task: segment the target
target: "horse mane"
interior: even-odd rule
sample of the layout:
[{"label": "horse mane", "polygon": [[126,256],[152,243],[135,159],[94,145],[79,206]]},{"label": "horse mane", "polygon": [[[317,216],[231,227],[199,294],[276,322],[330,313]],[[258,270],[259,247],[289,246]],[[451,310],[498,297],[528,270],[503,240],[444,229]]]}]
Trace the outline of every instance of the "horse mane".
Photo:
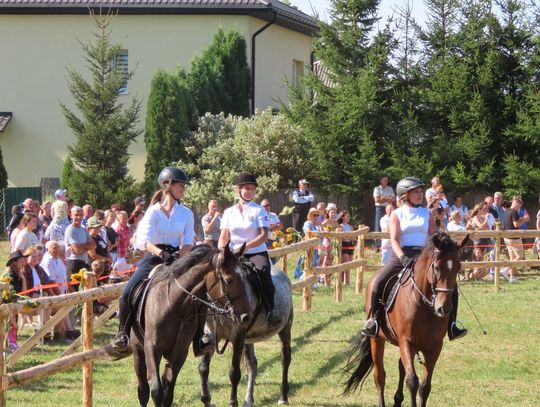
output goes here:
[{"label": "horse mane", "polygon": [[[423,252],[431,254],[438,250],[445,253],[455,252],[457,249],[457,245],[446,232],[438,231],[430,236]],[[435,239],[438,239],[440,243],[440,248],[435,245]]]},{"label": "horse mane", "polygon": [[197,264],[210,262],[213,256],[218,251],[215,248],[205,244],[194,246],[191,251],[169,265],[164,267],[164,269],[155,275],[154,280],[159,281],[176,278],[184,274]]}]

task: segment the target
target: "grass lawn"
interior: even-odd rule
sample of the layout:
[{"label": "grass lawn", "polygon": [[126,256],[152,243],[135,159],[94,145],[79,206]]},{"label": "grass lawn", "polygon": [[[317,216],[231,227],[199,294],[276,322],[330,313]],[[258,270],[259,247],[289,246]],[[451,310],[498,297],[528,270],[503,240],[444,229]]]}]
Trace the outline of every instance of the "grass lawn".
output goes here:
[{"label": "grass lawn", "polygon": [[[469,328],[469,336],[451,343],[446,341],[434,375],[429,406],[540,406],[540,362],[540,314],[536,311],[540,305],[540,277],[529,277],[512,284],[502,282],[502,291],[495,293],[491,282],[463,282],[460,287],[488,333],[484,337],[462,295],[460,303],[459,319]],[[352,287],[345,288],[343,303],[335,303],[332,288],[319,287],[314,291],[313,312],[307,313],[301,312],[301,293],[293,293],[296,314],[293,329],[293,359],[290,370],[290,405],[299,406],[376,406],[378,402],[372,378],[369,377],[361,391],[349,397],[340,397],[344,378],[339,371],[345,364],[350,343],[360,329],[364,316],[363,298],[356,296]],[[7,406],[76,406],[81,404],[81,369],[78,368],[7,392]],[[137,405],[136,380],[130,358],[115,362],[107,361],[96,362],[94,370],[94,405],[112,407]],[[257,406],[275,406],[279,396],[280,373],[279,340],[275,339],[256,345],[259,367],[255,397]],[[199,379],[196,361],[191,354],[179,375],[175,395],[175,406],[201,406],[199,399]],[[223,356],[214,358],[211,370],[211,389],[214,403],[218,406],[228,406],[229,389],[228,372],[230,353],[226,352]],[[36,348],[14,367],[18,370],[57,357],[66,345],[48,345]],[[387,369],[387,402],[392,401],[397,381],[397,348],[388,345],[385,358]],[[117,321],[110,321],[103,332],[96,335],[96,347],[111,340]],[[243,400],[246,382],[244,373],[238,397]],[[410,405],[407,392],[404,405]]]}]

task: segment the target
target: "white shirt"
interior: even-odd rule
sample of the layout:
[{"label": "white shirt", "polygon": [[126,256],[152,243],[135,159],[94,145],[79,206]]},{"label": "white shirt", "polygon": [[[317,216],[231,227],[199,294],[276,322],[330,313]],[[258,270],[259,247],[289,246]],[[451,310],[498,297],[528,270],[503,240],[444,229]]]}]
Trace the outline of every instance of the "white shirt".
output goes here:
[{"label": "white shirt", "polygon": [[448,223],[447,228],[448,231],[464,231],[466,230],[464,226],[460,224],[456,224],[456,223],[452,221]]},{"label": "white shirt", "polygon": [[450,213],[457,210],[458,211],[459,211],[461,215],[461,219],[460,224],[464,226],[465,224],[465,220],[466,216],[468,213],[468,208],[464,205],[463,204],[459,207],[458,207],[454,205],[450,206],[449,211]]},{"label": "white shirt", "polygon": [[13,251],[18,250],[24,251],[31,246],[36,245],[39,243],[38,237],[33,232],[29,231],[25,228],[20,231],[17,235],[15,241]]},{"label": "white shirt", "polygon": [[425,197],[428,204],[435,198],[438,196],[438,192],[433,188],[430,188],[425,191]]},{"label": "white shirt", "polygon": [[[384,215],[380,220],[379,222],[381,231],[384,232],[388,232],[389,215]],[[387,249],[392,247],[391,246],[390,239],[382,239],[381,242],[381,248]]]},{"label": "white shirt", "polygon": [[[308,195],[300,195],[300,191],[299,189],[295,189],[292,195],[292,199],[295,203],[300,204],[304,204],[310,202],[314,202],[314,195],[310,192],[308,190]],[[305,189],[301,192],[305,193]]]},{"label": "white shirt", "polygon": [[[59,284],[65,283],[67,280],[67,272],[66,267],[64,263],[61,259],[52,257],[48,252],[44,254],[42,261],[40,265],[44,270],[49,277],[51,281],[54,281]],[[67,291],[67,286],[61,285],[58,287],[62,294]]]},{"label": "white shirt", "polygon": [[[244,242],[248,242],[256,238],[260,233],[260,228],[269,228],[270,223],[268,214],[264,208],[253,202],[249,202],[240,213],[239,204],[235,205],[225,210],[221,224],[221,229],[228,229],[230,236],[230,246],[232,250],[239,248]],[[260,245],[246,250],[246,254],[259,253],[267,250],[265,242],[263,242]]]},{"label": "white shirt", "polygon": [[[373,195],[374,199],[386,196],[390,197],[394,197],[395,196],[394,191],[392,187],[388,185],[384,188],[380,185],[374,188],[374,190]],[[385,206],[389,204],[388,202],[378,203],[375,200],[375,206]]]},{"label": "white shirt", "polygon": [[400,236],[400,246],[416,246],[421,247],[425,246],[428,235],[429,227],[429,210],[424,207],[411,207],[407,205],[403,205],[394,211],[399,220]]},{"label": "white shirt", "polygon": [[161,204],[158,202],[148,208],[140,222],[137,228],[135,247],[140,250],[146,250],[145,243],[160,244],[164,244],[179,248],[185,245],[192,245],[195,237],[194,226],[194,217],[192,211],[183,205],[175,203],[172,209],[169,218],[161,209]]},{"label": "white shirt", "polygon": [[[269,224],[270,226],[275,225],[280,223],[280,219],[279,219],[278,215],[272,212],[268,212]],[[269,231],[268,234],[268,239],[271,240],[275,240],[277,239],[277,235],[275,231]]]}]

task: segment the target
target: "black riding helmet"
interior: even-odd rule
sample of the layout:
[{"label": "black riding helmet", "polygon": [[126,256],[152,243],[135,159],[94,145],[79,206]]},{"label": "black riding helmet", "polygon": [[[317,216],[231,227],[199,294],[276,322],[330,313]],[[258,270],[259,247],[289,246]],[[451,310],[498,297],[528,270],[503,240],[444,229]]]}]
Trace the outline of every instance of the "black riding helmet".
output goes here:
[{"label": "black riding helmet", "polygon": [[183,170],[176,167],[164,167],[158,177],[158,183],[162,189],[167,189],[167,185],[169,185],[173,182],[180,182],[189,186],[190,182],[189,178]]},{"label": "black riding helmet", "polygon": [[251,173],[245,172],[239,174],[236,178],[233,185],[240,186],[248,184],[252,184],[256,186],[258,185],[256,176]]},{"label": "black riding helmet", "polygon": [[425,185],[423,181],[415,177],[406,177],[401,180],[398,183],[396,187],[396,192],[398,196],[399,197],[401,197],[405,194],[415,189],[420,187],[424,187]]}]

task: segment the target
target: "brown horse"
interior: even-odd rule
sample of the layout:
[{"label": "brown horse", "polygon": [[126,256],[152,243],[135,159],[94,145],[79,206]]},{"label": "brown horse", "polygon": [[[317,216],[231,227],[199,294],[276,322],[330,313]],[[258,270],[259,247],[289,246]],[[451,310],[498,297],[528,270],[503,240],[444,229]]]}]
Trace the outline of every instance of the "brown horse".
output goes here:
[{"label": "brown horse", "polygon": [[[352,374],[346,384],[344,394],[354,391],[365,379],[374,367],[374,379],[379,397],[379,407],[385,407],[384,390],[385,383],[384,354],[385,340],[399,347],[400,351],[398,388],[394,396],[394,406],[401,406],[403,399],[403,385],[405,380],[410,392],[412,406],[417,407],[416,396],[420,392],[421,407],[425,407],[431,388],[431,381],[435,365],[442,349],[443,340],[447,330],[450,312],[452,308],[452,293],[456,285],[456,277],[461,267],[459,251],[469,239],[468,235],[457,245],[447,234],[439,232],[430,237],[429,241],[409,274],[405,273],[399,276],[400,286],[393,305],[386,315],[386,322],[381,324],[380,332],[376,338],[362,336],[344,370]],[[421,384],[414,369],[414,357],[421,352],[424,358],[424,370]],[[366,309],[369,309],[371,288],[371,280],[366,287]]]},{"label": "brown horse", "polygon": [[[146,406],[151,395],[155,406],[172,406],[176,378],[187,357],[190,344],[197,341],[196,332],[202,332],[207,310],[235,321],[241,325],[248,323],[250,310],[245,291],[245,273],[241,267],[238,258],[242,253],[232,253],[228,247],[219,250],[205,245],[195,247],[192,251],[168,266],[160,265],[153,270],[155,276],[150,279],[144,309],[144,336],[141,335],[140,320],[133,327],[130,341],[134,357],[134,365],[138,381],[138,397],[141,406]],[[163,376],[159,376],[159,367],[162,357],[166,360]]]}]

